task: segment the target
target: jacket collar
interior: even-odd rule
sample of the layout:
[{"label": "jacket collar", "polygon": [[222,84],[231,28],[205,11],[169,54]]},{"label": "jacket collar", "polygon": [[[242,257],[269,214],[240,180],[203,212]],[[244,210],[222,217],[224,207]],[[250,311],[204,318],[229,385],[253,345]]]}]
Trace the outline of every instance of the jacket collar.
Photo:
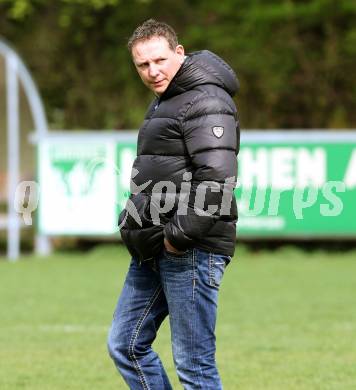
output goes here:
[{"label": "jacket collar", "polygon": [[217,85],[218,87],[222,88],[232,96],[234,96],[238,90],[239,86],[238,80],[233,70],[228,64],[215,54],[207,50],[204,50],[188,54],[184,62],[172,80],[167,89],[161,96],[159,100],[165,100],[192,89],[198,85],[209,84]]}]

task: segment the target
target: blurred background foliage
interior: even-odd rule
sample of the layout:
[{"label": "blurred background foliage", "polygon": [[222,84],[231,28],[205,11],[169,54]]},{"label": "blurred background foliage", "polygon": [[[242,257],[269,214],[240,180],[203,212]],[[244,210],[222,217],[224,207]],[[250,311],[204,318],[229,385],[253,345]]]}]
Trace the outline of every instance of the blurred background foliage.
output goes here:
[{"label": "blurred background foliage", "polygon": [[134,69],[126,45],[127,40],[137,25],[151,17],[167,22],[175,28],[182,43],[188,52],[207,48],[222,56],[236,71],[241,83],[241,89],[236,101],[239,106],[242,128],[356,128],[356,81],[355,77],[356,59],[356,2],[349,0],[213,0],[182,0],[174,2],[163,0],[67,0],[56,1],[36,0],[0,0],[0,35],[15,47],[29,67],[44,99],[51,128],[88,129],[119,129],[138,128],[152,95],[142,84]]}]

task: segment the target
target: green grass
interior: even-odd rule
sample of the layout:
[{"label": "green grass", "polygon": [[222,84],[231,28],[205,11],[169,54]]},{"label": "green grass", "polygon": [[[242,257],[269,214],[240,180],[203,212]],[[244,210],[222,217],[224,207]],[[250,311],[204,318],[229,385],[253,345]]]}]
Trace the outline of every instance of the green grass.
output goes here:
[{"label": "green grass", "polygon": [[[221,289],[217,334],[218,340],[217,358],[225,389],[278,390],[301,389],[337,389],[344,390],[356,388],[356,252],[334,253],[319,252],[307,253],[289,247],[273,252],[250,253],[241,246],[226,272]],[[116,301],[122,285],[129,259],[125,250],[119,246],[102,246],[88,253],[68,253],[56,254],[47,259],[28,257],[13,265],[0,260],[0,389],[53,390],[76,389],[95,390],[126,389],[124,383],[116,372],[106,350],[106,336]],[[175,375],[170,348],[168,321],[166,321],[154,346],[161,355],[175,390],[181,388]]]}]

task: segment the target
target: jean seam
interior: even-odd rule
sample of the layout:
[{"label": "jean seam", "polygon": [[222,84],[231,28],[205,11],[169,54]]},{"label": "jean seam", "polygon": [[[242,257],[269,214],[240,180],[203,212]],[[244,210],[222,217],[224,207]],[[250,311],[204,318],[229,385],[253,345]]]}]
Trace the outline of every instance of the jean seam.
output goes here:
[{"label": "jean seam", "polygon": [[134,345],[136,340],[138,336],[144,321],[150,311],[152,307],[159,295],[162,289],[162,286],[158,286],[154,293],[150,301],[144,310],[143,315],[139,319],[134,332],[130,340],[129,347],[129,356],[133,363],[138,375],[140,381],[144,390],[149,390],[149,386],[142,370],[136,357],[134,353]]},{"label": "jean seam", "polygon": [[194,303],[195,297],[196,278],[196,272],[195,265],[196,253],[197,252],[193,251],[192,256],[192,299]]},{"label": "jean seam", "polygon": [[209,256],[209,284],[216,287],[215,276],[214,258],[212,253],[210,251]]},{"label": "jean seam", "polygon": [[191,340],[191,350],[192,354],[190,359],[192,364],[197,370],[194,369],[195,384],[198,385],[198,389],[202,389],[201,385],[197,371],[201,371],[201,366],[197,363],[195,355],[195,349],[192,347],[195,346],[196,324],[196,303],[195,299],[196,273],[200,271],[196,271],[196,251],[194,250],[192,254],[192,258],[193,280],[193,301],[192,299],[193,312],[191,317],[191,321],[190,323],[192,331]]}]

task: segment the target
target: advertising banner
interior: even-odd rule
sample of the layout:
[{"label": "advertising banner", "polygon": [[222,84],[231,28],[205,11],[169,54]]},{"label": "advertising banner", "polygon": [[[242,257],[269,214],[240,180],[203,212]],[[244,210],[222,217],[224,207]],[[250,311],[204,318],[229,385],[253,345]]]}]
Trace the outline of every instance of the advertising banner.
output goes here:
[{"label": "advertising banner", "polygon": [[[238,161],[238,183],[235,193],[238,202],[239,218],[237,233],[239,237],[264,238],[295,238],[356,237],[356,133],[286,132],[248,132],[243,134]],[[130,178],[132,165],[136,155],[136,133],[121,138],[118,133],[114,140],[91,141],[85,138],[72,140],[57,138],[42,142],[39,147],[39,179],[41,188],[39,222],[40,231],[44,234],[111,234],[117,232],[117,216],[125,206],[130,190]]]},{"label": "advertising banner", "polygon": [[90,234],[100,235],[113,233],[116,229],[117,223],[117,215],[116,201],[118,197],[117,193],[116,158],[116,145],[108,142],[99,142],[80,140],[68,140],[50,139],[39,144],[39,167],[38,171],[40,187],[39,216],[39,233],[50,235],[75,234],[85,235]]},{"label": "advertising banner", "polygon": [[239,208],[239,214],[238,233],[242,236],[266,236],[315,237],[356,236],[356,208],[355,204],[356,196],[356,141],[350,142],[334,139],[330,142],[316,138],[308,139],[308,133],[301,139],[273,141],[266,143],[246,140],[243,145],[239,157],[239,186],[236,191]]}]

